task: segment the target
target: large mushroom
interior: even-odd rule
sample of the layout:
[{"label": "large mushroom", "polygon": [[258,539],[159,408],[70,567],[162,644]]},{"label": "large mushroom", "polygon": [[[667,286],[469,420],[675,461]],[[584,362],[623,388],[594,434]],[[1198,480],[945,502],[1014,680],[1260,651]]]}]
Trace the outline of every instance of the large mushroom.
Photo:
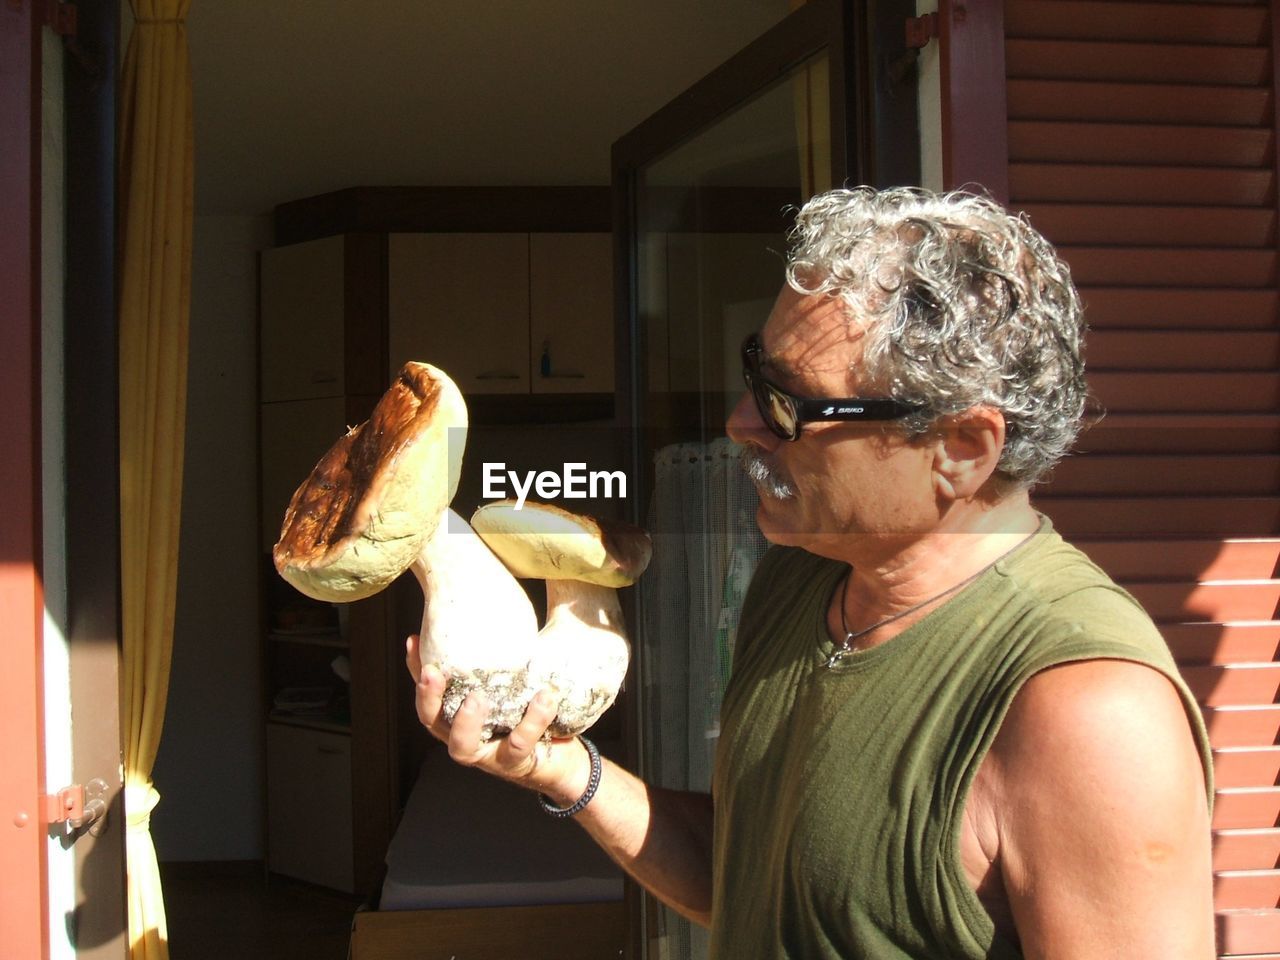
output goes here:
[{"label": "large mushroom", "polygon": [[470,520],[476,532],[516,577],[546,580],[547,620],[536,641],[528,667],[533,683],[559,693],[559,709],[550,733],[557,736],[571,736],[589,728],[614,701],[627,671],[630,649],[616,588],[630,585],[642,574],[650,559],[651,543],[647,533],[631,524],[574,514],[550,504],[505,500],[483,505]]},{"label": "large mushroom", "polygon": [[[420,652],[423,663],[436,665],[449,677],[443,710],[450,720],[470,691],[481,691],[490,706],[485,736],[509,732],[539,689],[550,688],[559,693],[559,713],[550,733],[565,737],[586,730],[613,701],[627,669],[628,645],[614,587],[632,583],[648,562],[648,535],[636,528],[603,524],[543,505],[493,505],[478,510],[475,518],[503,554],[501,561],[463,518],[448,508],[458,484],[467,420],[465,403],[449,376],[428,364],[408,363],[378,404],[368,422],[350,431],[329,450],[292,497],[272,559],[281,575],[306,596],[343,603],[373,595],[411,568],[425,593]],[[548,621],[540,632],[530,601],[514,576],[548,578]]]},{"label": "large mushroom", "polygon": [[381,591],[418,559],[424,543],[433,535],[457,489],[468,424],[466,404],[452,379],[430,364],[407,362],[378,403],[367,422],[346,432],[327,452],[295,492],[285,514],[280,538],[273,550],[273,561],[282,577],[307,596],[337,603],[359,600]]},{"label": "large mushroom", "polygon": [[[451,692],[483,689],[507,729],[509,715],[522,709],[536,691],[527,686],[528,661],[538,621],[525,591],[450,505],[458,485],[467,428],[466,405],[454,382],[442,371],[428,364],[410,362],[403,368],[366,423],[349,431],[325,454],[291,499],[272,558],[281,576],[301,592],[316,599],[341,602],[358,600],[378,593],[407,570],[413,570],[426,598],[422,627],[424,662],[435,662],[451,674]],[[468,651],[443,662],[429,651]]]}]

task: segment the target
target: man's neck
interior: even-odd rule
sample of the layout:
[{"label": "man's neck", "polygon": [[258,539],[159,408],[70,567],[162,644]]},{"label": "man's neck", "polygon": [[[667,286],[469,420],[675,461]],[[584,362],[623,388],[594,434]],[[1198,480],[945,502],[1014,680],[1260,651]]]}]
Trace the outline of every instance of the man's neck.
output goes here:
[{"label": "man's neck", "polygon": [[[958,503],[933,530],[923,536],[898,538],[851,537],[842,559],[853,567],[848,585],[834,600],[837,605],[843,601],[846,630],[855,633],[879,621],[923,603],[919,616],[905,617],[883,636],[869,639],[881,643],[933,609],[930,598],[948,595],[953,589],[997,562],[1028,538],[1040,525],[1040,516],[1034,511],[1025,492],[1018,492],[994,504]],[[833,606],[833,624],[839,613],[839,606]]]}]

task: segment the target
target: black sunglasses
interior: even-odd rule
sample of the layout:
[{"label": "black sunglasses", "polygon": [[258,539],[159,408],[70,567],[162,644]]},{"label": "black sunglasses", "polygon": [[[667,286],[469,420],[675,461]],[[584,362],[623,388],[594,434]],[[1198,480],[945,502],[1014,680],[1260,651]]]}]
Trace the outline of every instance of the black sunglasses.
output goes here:
[{"label": "black sunglasses", "polygon": [[898,419],[919,410],[918,406],[890,398],[806,398],[794,396],[773,383],[763,375],[760,368],[764,351],[758,334],[752,333],[744,341],[742,347],[743,376],[763,421],[776,436],[789,441],[798,440],[804,423],[831,421],[882,421]]}]

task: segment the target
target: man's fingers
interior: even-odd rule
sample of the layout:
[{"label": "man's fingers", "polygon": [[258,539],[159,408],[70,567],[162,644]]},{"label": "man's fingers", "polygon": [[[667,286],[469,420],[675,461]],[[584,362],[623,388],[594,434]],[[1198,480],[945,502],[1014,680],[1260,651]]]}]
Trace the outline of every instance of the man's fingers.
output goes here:
[{"label": "man's fingers", "polygon": [[[420,722],[438,739],[446,743],[450,756],[454,761],[467,766],[478,766],[507,779],[522,780],[534,773],[550,745],[546,740],[547,730],[557,714],[558,699],[551,691],[541,690],[530,703],[520,723],[505,736],[487,740],[483,739],[484,727],[489,715],[489,706],[482,694],[475,691],[468,695],[450,722],[443,716],[442,705],[447,679],[437,666],[428,664],[422,668],[417,678],[415,702]],[[414,638],[410,638],[408,649],[412,652]]]},{"label": "man's fingers", "polygon": [[419,634],[410,634],[404,644],[404,667],[408,668],[408,673],[416,684],[422,672],[422,659],[419,647]]},{"label": "man's fingers", "polygon": [[415,703],[420,722],[439,739],[446,740],[449,735],[448,726],[442,715],[442,702],[446,685],[446,680],[442,672],[436,667],[429,665],[421,669],[415,677],[417,681]]},{"label": "man's fingers", "polygon": [[482,738],[484,724],[488,714],[488,706],[483,697],[477,692],[472,692],[466,698],[454,716],[448,739],[449,754],[456,762],[466,765],[473,765],[481,759],[484,742]]},{"label": "man's fingers", "polygon": [[504,755],[503,760],[512,767],[518,767],[530,762],[538,745],[542,740],[550,723],[554,720],[556,713],[556,700],[547,690],[539,692],[530,703],[522,719],[505,739],[505,743],[501,751]]},{"label": "man's fingers", "polygon": [[412,633],[406,640],[406,666],[415,682],[419,681],[422,670],[420,655],[420,636]]},{"label": "man's fingers", "polygon": [[544,736],[548,727],[555,718],[557,707],[556,699],[549,691],[543,690],[538,693],[529,704],[522,719],[508,736],[507,741],[510,748],[516,755],[527,756],[532,752],[534,747]]}]

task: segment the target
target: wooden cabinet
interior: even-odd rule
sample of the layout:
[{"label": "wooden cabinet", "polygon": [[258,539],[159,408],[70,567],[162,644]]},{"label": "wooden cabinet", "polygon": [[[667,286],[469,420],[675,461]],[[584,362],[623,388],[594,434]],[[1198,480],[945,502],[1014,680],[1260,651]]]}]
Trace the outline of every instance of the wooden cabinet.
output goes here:
[{"label": "wooden cabinet", "polygon": [[364,421],[386,385],[384,239],[376,234],[346,234],[271,249],[262,253],[260,296],[261,355],[260,456],[261,549],[266,607],[263,629],[266,683],[268,868],[275,872],[362,895],[373,891],[398,801],[397,769],[387,735],[393,710],[389,599],[384,594],[341,607],[306,599],[277,576],[269,558],[291,495],[323,454],[350,425]]},{"label": "wooden cabinet", "polygon": [[411,359],[428,361],[447,371],[465,395],[508,394],[610,393],[614,387],[611,235],[602,233],[396,233],[388,238],[389,372]]},{"label": "wooden cabinet", "polygon": [[528,393],[530,388],[529,305],[529,242],[527,234],[487,233],[482,234],[418,233],[390,235],[388,244],[389,370],[393,373],[409,360],[427,361],[448,372],[465,395],[480,393]]},{"label": "wooden cabinet", "polygon": [[[596,233],[544,233],[530,235],[530,331],[532,392],[537,393],[611,393],[614,388],[614,356],[611,235]],[[549,371],[541,369],[544,350],[549,360]]]},{"label": "wooden cabinet", "polygon": [[336,236],[265,250],[261,256],[261,343],[260,347],[261,399],[264,403],[344,395],[344,364],[345,237]]},{"label": "wooden cabinet", "polygon": [[348,423],[346,397],[337,396],[312,399],[281,401],[261,405],[260,412],[261,474],[261,542],[264,551],[269,551],[279,536],[285,511],[294,491],[329,447],[341,436]]},{"label": "wooden cabinet", "polygon": [[274,872],[346,892],[354,892],[351,735],[278,722],[267,725],[266,752],[269,776],[268,791],[268,864]]},{"label": "wooden cabinet", "polygon": [[[426,360],[447,370],[468,397],[475,424],[561,423],[611,417],[614,366],[611,248],[606,188],[355,191],[300,201],[275,212],[278,243],[261,257],[261,557],[267,601],[263,631],[267,686],[268,865],[271,870],[362,895],[373,894],[400,801],[400,774],[416,772],[411,745],[425,736],[412,713],[412,685],[403,667],[403,630],[395,629],[394,589],[354,604],[334,606],[307,600],[278,578],[269,560],[288,501],[315,463],[347,427],[362,423],[406,359]],[[276,702],[282,691],[306,701],[306,687],[334,687],[331,706],[289,713]],[[341,656],[349,681],[338,680],[332,662]],[[400,618],[416,625],[422,602],[412,589],[416,613]],[[552,361],[547,376],[540,367],[544,343]]]}]

